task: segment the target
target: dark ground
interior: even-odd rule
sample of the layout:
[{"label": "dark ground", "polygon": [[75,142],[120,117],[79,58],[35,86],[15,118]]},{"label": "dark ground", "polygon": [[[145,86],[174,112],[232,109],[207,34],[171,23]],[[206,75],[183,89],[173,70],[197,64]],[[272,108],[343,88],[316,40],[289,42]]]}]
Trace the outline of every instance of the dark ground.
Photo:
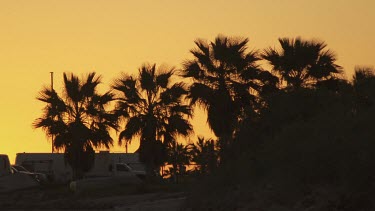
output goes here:
[{"label": "dark ground", "polygon": [[77,193],[71,192],[67,186],[59,185],[61,186],[46,186],[0,194],[0,206],[1,210],[88,210],[184,210],[185,200],[186,198],[184,193],[178,191],[178,188],[175,188],[145,185],[133,187],[119,187],[107,189],[84,191]]}]

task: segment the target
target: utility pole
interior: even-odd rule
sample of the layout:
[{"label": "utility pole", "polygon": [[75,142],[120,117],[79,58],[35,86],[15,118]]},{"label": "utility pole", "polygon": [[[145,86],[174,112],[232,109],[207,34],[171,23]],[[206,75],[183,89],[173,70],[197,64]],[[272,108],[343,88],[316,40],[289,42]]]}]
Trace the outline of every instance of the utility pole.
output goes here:
[{"label": "utility pole", "polygon": [[[53,91],[53,72],[50,72],[51,80],[51,91]],[[54,142],[54,138],[53,133],[51,137],[52,141],[51,146],[52,150],[52,153],[54,153],[54,147],[53,146]]]},{"label": "utility pole", "polygon": [[51,90],[53,90],[53,76],[54,72],[50,72],[51,78]]}]

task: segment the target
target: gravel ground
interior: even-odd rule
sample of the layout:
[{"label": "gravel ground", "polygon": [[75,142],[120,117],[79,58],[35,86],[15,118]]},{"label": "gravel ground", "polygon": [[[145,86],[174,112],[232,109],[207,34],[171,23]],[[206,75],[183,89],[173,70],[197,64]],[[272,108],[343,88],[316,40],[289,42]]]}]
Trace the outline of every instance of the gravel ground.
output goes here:
[{"label": "gravel ground", "polygon": [[139,194],[130,194],[125,191],[122,194],[117,191],[105,190],[106,193],[94,194],[92,193],[78,194],[70,192],[66,187],[54,187],[52,188],[36,188],[0,194],[0,206],[1,210],[117,210],[115,211],[125,210],[130,211],[135,210],[139,211],[144,210],[172,210],[185,210],[185,194],[181,192],[168,193],[162,192]]}]

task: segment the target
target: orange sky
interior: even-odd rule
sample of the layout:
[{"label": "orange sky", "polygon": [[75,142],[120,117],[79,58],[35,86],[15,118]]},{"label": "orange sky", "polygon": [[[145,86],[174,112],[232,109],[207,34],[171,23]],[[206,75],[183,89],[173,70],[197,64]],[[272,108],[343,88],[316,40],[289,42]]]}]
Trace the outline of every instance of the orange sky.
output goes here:
[{"label": "orange sky", "polygon": [[[49,152],[51,147],[44,134],[40,129],[34,130],[31,125],[35,118],[40,117],[43,105],[35,99],[42,86],[50,84],[50,71],[55,72],[55,87],[57,91],[61,90],[62,74],[66,70],[80,75],[94,70],[103,76],[106,86],[122,72],[135,73],[142,63],[148,62],[180,67],[181,62],[190,57],[189,50],[194,47],[193,41],[197,38],[213,39],[218,33],[233,36],[241,36],[250,38],[249,49],[259,49],[271,46],[277,46],[277,38],[301,36],[305,38],[317,38],[326,42],[329,48],[338,54],[338,63],[344,67],[349,79],[356,65],[374,65],[375,33],[375,0],[359,0],[355,1],[343,0],[238,0],[227,1],[223,0],[142,0],[136,1],[116,0],[0,0],[0,69],[1,73],[0,92],[0,153],[9,154],[12,163],[17,152]],[[196,134],[210,136],[209,131],[205,125],[205,117],[198,111],[194,122]],[[123,151],[123,147],[115,146],[112,151]]]}]

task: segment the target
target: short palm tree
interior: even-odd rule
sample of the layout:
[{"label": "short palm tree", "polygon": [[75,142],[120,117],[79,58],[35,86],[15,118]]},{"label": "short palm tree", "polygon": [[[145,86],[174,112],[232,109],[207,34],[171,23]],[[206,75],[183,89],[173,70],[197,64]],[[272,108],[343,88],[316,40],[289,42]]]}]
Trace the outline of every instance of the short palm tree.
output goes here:
[{"label": "short palm tree", "polygon": [[259,103],[260,96],[265,93],[275,90],[278,82],[277,78],[267,71],[262,71],[256,63],[259,59],[254,51],[246,52],[248,39],[237,38],[230,38],[223,36],[217,36],[214,42],[208,43],[202,40],[195,41],[197,48],[190,51],[195,58],[184,63],[183,76],[192,79],[193,83],[190,87],[189,92],[189,96],[192,105],[199,104],[206,110],[208,116],[207,121],[210,127],[219,140],[222,150],[228,146],[233,139],[234,134],[240,123],[243,119],[254,114]]},{"label": "short palm tree", "polygon": [[354,75],[352,80],[354,91],[356,97],[356,101],[357,107],[368,107],[366,108],[373,106],[375,103],[375,70],[374,68],[366,67],[356,67]]},{"label": "short palm tree", "polygon": [[303,40],[299,37],[294,39],[284,38],[280,38],[279,42],[281,46],[281,50],[279,51],[273,48],[266,49],[262,54],[262,58],[268,61],[271,66],[273,71],[279,74],[288,87],[294,88],[315,86],[319,82],[333,79],[340,75],[342,68],[336,64],[336,58],[334,53],[329,50],[325,50],[326,46],[325,42],[320,42],[312,40],[310,41]]},{"label": "short palm tree", "polygon": [[176,141],[173,141],[168,145],[167,150],[168,154],[167,159],[167,164],[172,165],[166,172],[173,178],[174,178],[175,182],[178,183],[178,176],[181,175],[186,174],[186,165],[190,165],[190,145],[185,145]]},{"label": "short palm tree", "polygon": [[213,173],[211,172],[214,171],[217,166],[218,162],[218,154],[217,147],[215,144],[214,140],[210,139],[206,139],[206,140],[202,137],[198,137],[198,141],[192,145],[190,149],[191,159],[197,166],[199,167],[195,169],[201,174]]},{"label": "short palm tree", "polygon": [[74,179],[82,177],[84,172],[90,169],[94,161],[94,147],[104,147],[108,148],[114,143],[108,131],[111,128],[117,129],[117,117],[107,110],[107,106],[113,101],[113,93],[98,94],[97,87],[101,82],[101,78],[94,73],[90,73],[87,77],[81,80],[73,74],[69,75],[64,72],[64,89],[61,96],[52,89],[48,88],[44,88],[37,99],[46,103],[42,117],[35,120],[33,124],[34,128],[42,128],[46,133],[48,137],[53,137],[53,147],[59,151],[62,150],[65,152],[65,160],[72,166]]},{"label": "short palm tree", "polygon": [[166,156],[166,146],[174,140],[180,135],[187,137],[192,131],[192,126],[187,119],[193,115],[189,105],[183,103],[184,97],[187,93],[183,83],[172,83],[171,80],[175,69],[166,69],[158,68],[154,65],[144,65],[139,69],[139,73],[136,77],[125,75],[121,78],[115,81],[113,88],[119,92],[118,102],[116,108],[118,114],[126,120],[124,129],[119,135],[119,143],[122,145],[123,141],[130,143],[135,137],[140,137],[140,148],[137,150],[140,154],[141,161],[145,162],[149,170],[154,170],[165,162]]}]

